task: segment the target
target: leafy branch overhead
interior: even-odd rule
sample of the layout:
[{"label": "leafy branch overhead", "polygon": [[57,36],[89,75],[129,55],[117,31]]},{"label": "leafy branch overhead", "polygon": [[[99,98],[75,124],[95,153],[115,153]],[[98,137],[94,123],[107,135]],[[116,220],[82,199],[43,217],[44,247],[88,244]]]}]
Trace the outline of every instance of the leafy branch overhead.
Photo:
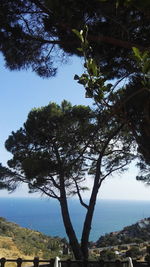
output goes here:
[{"label": "leafy branch overhead", "polygon": [[104,94],[109,92],[111,87],[112,87],[112,84],[105,84],[106,80],[104,77],[104,75],[100,72],[100,68],[96,62],[96,61],[92,56],[92,46],[91,48],[87,39],[88,33],[88,27],[86,26],[85,25],[84,30],[78,31],[74,29],[73,30],[73,31],[80,40],[81,42],[81,48],[77,48],[83,53],[85,63],[84,64],[84,65],[86,72],[81,75],[80,77],[77,75],[74,76],[74,79],[78,81],[78,83],[83,85],[86,91],[86,97],[93,98],[95,103],[101,103],[101,101],[104,97]]},{"label": "leafy branch overhead", "polygon": [[147,90],[150,90],[150,51],[146,51],[142,52],[138,49],[139,48],[133,47],[133,51],[136,59],[137,60],[137,64],[140,66],[143,76],[142,82],[143,86],[147,87]]},{"label": "leafy branch overhead", "polygon": [[[142,52],[136,47],[132,48],[133,52],[132,57],[136,59],[139,70],[137,75],[128,76],[129,84],[127,81],[127,85],[122,86],[123,79],[127,78],[126,76],[119,80],[114,85],[109,83],[106,80],[104,76],[100,71],[100,67],[93,57],[92,48],[91,48],[87,39],[88,33],[88,29],[86,25],[85,30],[79,31],[73,30],[81,42],[81,50],[83,54],[85,61],[84,65],[86,70],[81,76],[75,75],[74,79],[84,86],[86,91],[86,96],[92,98],[97,106],[105,106],[109,111],[112,117],[116,118],[115,117],[127,125],[130,135],[131,131],[138,145],[138,152],[140,152],[139,156],[140,160],[145,161],[145,165],[150,163],[149,146],[150,134],[149,136],[150,122],[150,114],[149,112],[150,98],[149,94],[150,90],[150,56],[149,51]],[[143,100],[140,104],[136,105],[139,100]],[[142,164],[138,164],[139,168]],[[143,172],[143,169],[140,170]]]}]

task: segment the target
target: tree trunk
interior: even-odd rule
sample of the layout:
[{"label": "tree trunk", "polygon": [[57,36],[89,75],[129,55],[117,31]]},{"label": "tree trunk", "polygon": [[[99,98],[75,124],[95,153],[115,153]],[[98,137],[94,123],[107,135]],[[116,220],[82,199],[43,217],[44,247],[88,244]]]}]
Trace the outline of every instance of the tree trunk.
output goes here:
[{"label": "tree trunk", "polygon": [[101,158],[100,156],[97,162],[96,173],[94,181],[94,183],[90,199],[88,208],[85,219],[82,233],[81,244],[81,248],[83,255],[84,259],[87,260],[88,258],[88,248],[89,236],[90,234],[92,221],[95,207],[97,196],[101,184],[100,179],[101,172],[100,170]]},{"label": "tree trunk", "polygon": [[66,200],[62,199],[60,205],[61,205],[61,209],[63,221],[65,228],[67,236],[68,236],[70,245],[74,254],[75,259],[78,260],[82,260],[83,258],[82,252],[78,241],[74,230],[71,222],[69,213],[68,208],[68,204],[67,206]]},{"label": "tree trunk", "polygon": [[83,258],[82,252],[77,238],[74,230],[73,227],[70,217],[68,206],[66,194],[64,183],[64,179],[62,178],[60,183],[61,185],[61,193],[60,202],[61,210],[63,221],[65,227],[66,233],[69,239],[70,245],[74,254],[75,259],[78,260],[82,260]]},{"label": "tree trunk", "polygon": [[85,260],[88,259],[88,248],[89,236],[91,228],[92,221],[95,207],[97,196],[99,189],[102,183],[105,178],[102,178],[101,180],[101,164],[102,158],[107,147],[109,143],[118,132],[123,128],[124,124],[120,125],[119,126],[114,132],[109,135],[105,142],[98,159],[97,161],[96,168],[96,172],[93,187],[89,203],[87,213],[85,219],[82,233],[81,244],[81,249]]}]

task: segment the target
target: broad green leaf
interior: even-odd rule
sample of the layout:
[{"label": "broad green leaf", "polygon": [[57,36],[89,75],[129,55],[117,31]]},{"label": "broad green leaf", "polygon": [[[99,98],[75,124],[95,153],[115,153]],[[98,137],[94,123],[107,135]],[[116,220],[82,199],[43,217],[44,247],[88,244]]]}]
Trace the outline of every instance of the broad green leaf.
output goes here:
[{"label": "broad green leaf", "polygon": [[78,51],[83,52],[83,49],[81,48],[77,48]]},{"label": "broad green leaf", "polygon": [[136,47],[132,47],[132,49],[134,53],[135,57],[139,58],[138,59],[142,60],[142,59],[139,49]]},{"label": "broad green leaf", "polygon": [[144,64],[143,68],[143,72],[146,73],[150,70],[150,60],[147,60]]},{"label": "broad green leaf", "polygon": [[83,37],[78,30],[74,29],[72,29],[72,32],[75,33],[76,36],[82,41],[83,41]]},{"label": "broad green leaf", "polygon": [[97,76],[98,72],[98,68],[97,65],[93,59],[92,58],[88,60],[87,64],[89,71],[91,71],[93,76]]},{"label": "broad green leaf", "polygon": [[147,61],[148,59],[148,55],[149,57],[148,52],[149,51],[145,51],[142,56],[143,61]]}]

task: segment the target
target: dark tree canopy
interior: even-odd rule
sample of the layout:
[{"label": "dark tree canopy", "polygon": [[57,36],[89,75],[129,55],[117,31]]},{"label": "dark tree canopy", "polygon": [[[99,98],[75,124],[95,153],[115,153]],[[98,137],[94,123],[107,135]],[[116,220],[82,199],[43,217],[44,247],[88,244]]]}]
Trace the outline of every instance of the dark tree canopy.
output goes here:
[{"label": "dark tree canopy", "polygon": [[144,90],[144,87],[141,81],[140,77],[135,79],[129,84],[131,85],[127,85],[124,91],[123,96],[124,99],[128,99],[124,105],[124,110],[125,116],[127,120],[130,124],[130,128],[133,132],[135,138],[138,145],[138,149],[141,155],[145,158],[145,162],[150,165],[150,153],[149,155],[150,147],[150,134],[149,130],[150,124],[150,95],[148,90]]},{"label": "dark tree canopy", "polygon": [[[5,143],[6,149],[14,155],[12,159],[8,161],[8,166],[16,172],[29,182],[29,188],[34,191],[38,187],[50,197],[59,198],[60,196],[54,191],[53,193],[53,187],[58,190],[56,181],[58,176],[60,175],[60,171],[61,165],[65,173],[66,187],[74,183],[73,181],[74,177],[84,176],[85,171],[82,170],[87,168],[85,166],[85,161],[83,157],[81,157],[82,151],[86,149],[83,146],[83,143],[86,147],[87,137],[89,138],[89,131],[92,131],[93,126],[90,122],[92,119],[92,112],[89,107],[77,106],[72,107],[70,103],[64,101],[61,106],[54,103],[52,103],[48,106],[37,109],[33,109],[29,114],[26,122],[23,127],[19,129],[16,133],[13,132]],[[72,191],[68,191],[68,195],[74,193],[74,188],[72,185]],[[46,185],[46,177],[49,177],[47,181],[48,185],[49,185],[47,189]],[[50,177],[55,177],[55,183],[53,184],[54,180]],[[15,187],[15,181],[12,186]],[[49,187],[51,191],[48,191]]]},{"label": "dark tree canopy", "polygon": [[131,1],[129,5],[125,5],[125,1],[118,1],[120,5],[116,6],[116,1],[86,0],[79,0],[75,1],[71,0],[29,0],[25,1],[21,0],[1,0],[0,7],[0,48],[5,58],[7,66],[11,69],[31,68],[41,76],[46,78],[55,74],[57,65],[59,60],[63,61],[63,55],[64,51],[68,55],[76,54],[80,56],[82,55],[76,48],[81,45],[71,29],[83,30],[84,24],[88,25],[89,30],[88,39],[93,51],[93,55],[96,59],[107,79],[110,78],[120,77],[139,71],[132,54],[132,47],[135,46],[143,50],[148,49],[149,45],[148,37],[150,28],[149,21],[149,2],[145,0],[141,6],[139,1]]}]

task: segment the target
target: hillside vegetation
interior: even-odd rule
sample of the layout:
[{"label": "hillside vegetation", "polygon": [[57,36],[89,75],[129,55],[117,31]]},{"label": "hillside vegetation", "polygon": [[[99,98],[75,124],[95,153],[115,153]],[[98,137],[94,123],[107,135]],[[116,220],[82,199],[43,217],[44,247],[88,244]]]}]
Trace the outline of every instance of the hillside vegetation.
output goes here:
[{"label": "hillside vegetation", "polygon": [[90,245],[90,252],[93,258],[100,260],[108,261],[117,260],[123,260],[127,258],[128,257],[130,257],[135,260],[142,261],[147,261],[150,265],[150,218],[145,218],[130,226],[124,227],[122,231],[112,232],[110,233],[100,237],[97,242],[91,242]]},{"label": "hillside vegetation", "polygon": [[31,230],[21,227],[15,223],[9,222],[5,219],[1,217],[0,218],[0,258],[2,257],[15,259],[19,257],[26,259],[33,259],[33,257],[37,256],[41,258],[48,259],[52,257],[58,256],[62,253],[63,247],[65,240],[58,237],[50,237],[43,234],[37,231]]},{"label": "hillside vegetation", "polygon": [[123,228],[123,230],[117,232],[113,232],[100,237],[96,243],[96,247],[100,247],[113,246],[121,244],[127,244],[134,243],[138,244],[143,242],[150,241],[150,218],[146,218],[137,222],[137,223],[127,227]]}]

